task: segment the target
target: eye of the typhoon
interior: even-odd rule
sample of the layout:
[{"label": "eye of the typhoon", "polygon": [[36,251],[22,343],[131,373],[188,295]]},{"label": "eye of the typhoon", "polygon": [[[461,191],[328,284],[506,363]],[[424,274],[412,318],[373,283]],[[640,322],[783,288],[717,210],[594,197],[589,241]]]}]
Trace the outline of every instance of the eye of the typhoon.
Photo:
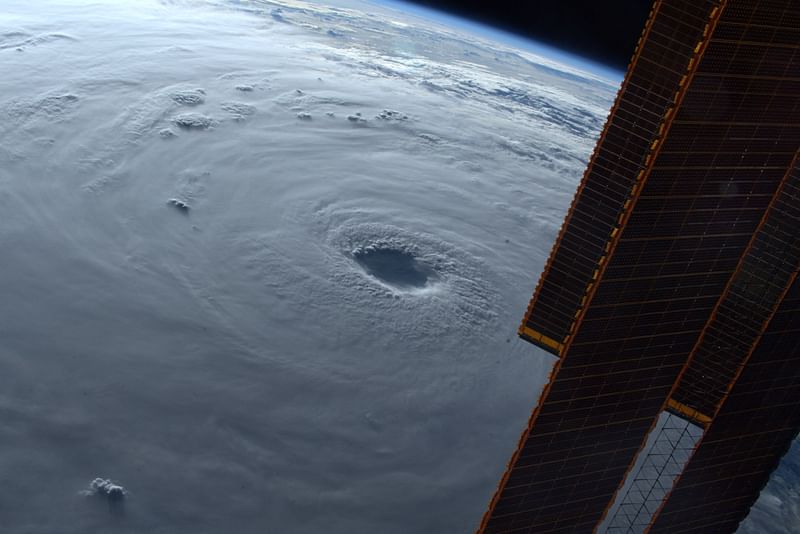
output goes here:
[{"label": "eye of the typhoon", "polygon": [[367,274],[386,284],[402,290],[426,287],[438,279],[435,270],[421,261],[411,252],[379,244],[355,248],[352,252],[353,259],[362,267]]},{"label": "eye of the typhoon", "polygon": [[[514,333],[606,117],[621,80],[571,56],[448,13],[388,0],[207,0],[124,2],[117,0],[0,0],[0,488],[0,534],[109,531],[149,532],[474,533],[520,426],[555,362],[550,354],[514,338]],[[747,192],[732,178],[720,186],[700,184],[713,200],[736,202]],[[523,2],[539,11],[562,2]],[[581,397],[581,406],[610,404]],[[587,356],[587,373],[602,364]]]}]

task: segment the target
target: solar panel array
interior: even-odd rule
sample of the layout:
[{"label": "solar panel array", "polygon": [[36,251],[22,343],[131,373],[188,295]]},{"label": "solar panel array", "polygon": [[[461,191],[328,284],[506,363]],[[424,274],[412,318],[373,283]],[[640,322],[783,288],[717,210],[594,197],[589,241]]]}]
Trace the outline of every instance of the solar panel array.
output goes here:
[{"label": "solar panel array", "polygon": [[702,43],[717,2],[709,1],[672,0],[667,2],[656,2],[625,79],[558,238],[522,327],[521,334],[533,342],[558,355],[577,325],[576,316],[584,306],[593,284],[609,253],[609,244],[617,235],[631,206],[631,202],[651,163],[655,146],[671,118],[669,114],[681,89],[681,82],[693,66],[692,62],[698,55],[698,44]]},{"label": "solar panel array", "polygon": [[[599,520],[658,412],[694,340],[683,337],[661,346],[641,337],[622,342],[596,328],[579,329],[571,344],[569,356],[561,359],[531,419],[536,431],[524,434],[481,527],[486,532],[585,530]],[[624,82],[545,271],[524,324],[522,335],[559,355],[571,335],[593,283],[604,264],[638,188],[653,161],[653,144],[664,130],[684,81],[702,49],[703,38],[719,9],[714,1],[682,1],[656,2]],[[613,317],[614,308],[595,308],[593,322]],[[677,342],[683,350],[674,361],[663,361]],[[605,300],[605,288],[599,288],[597,296]],[[642,358],[649,345],[652,355]],[[618,324],[636,324],[624,318]]]},{"label": "solar panel array", "polygon": [[[718,422],[711,417],[733,399],[722,403],[792,278],[793,252],[785,246],[800,226],[786,228],[791,200],[772,214],[780,231],[761,224],[800,146],[800,0],[756,0],[700,1],[658,0],[654,6],[618,96],[520,328],[521,336],[560,357],[481,525],[481,532],[588,532],[601,520],[661,410],[667,409],[712,430]],[[780,191],[794,195],[791,178]],[[732,362],[725,357],[736,344],[737,354]],[[691,494],[678,486],[673,495]]]},{"label": "solar panel array", "polygon": [[800,267],[800,237],[797,230],[800,224],[800,160],[792,166],[720,299],[671,397],[675,404],[685,406],[712,419],[742,369]]},{"label": "solar panel array", "polygon": [[786,453],[800,426],[800,297],[800,282],[796,279],[720,410],[709,427],[702,441],[650,530],[652,534],[734,532],[746,515],[781,458]]}]

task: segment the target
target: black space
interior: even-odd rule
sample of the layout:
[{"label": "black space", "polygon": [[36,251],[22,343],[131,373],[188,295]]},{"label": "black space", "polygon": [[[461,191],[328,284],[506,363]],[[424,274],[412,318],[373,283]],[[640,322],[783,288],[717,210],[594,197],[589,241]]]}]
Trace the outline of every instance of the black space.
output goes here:
[{"label": "black space", "polygon": [[417,4],[438,9],[515,33],[588,58],[623,71],[627,66],[650,10],[653,0],[552,0],[545,2],[534,0],[497,0],[485,1],[465,0],[461,1],[445,0],[411,0]]}]

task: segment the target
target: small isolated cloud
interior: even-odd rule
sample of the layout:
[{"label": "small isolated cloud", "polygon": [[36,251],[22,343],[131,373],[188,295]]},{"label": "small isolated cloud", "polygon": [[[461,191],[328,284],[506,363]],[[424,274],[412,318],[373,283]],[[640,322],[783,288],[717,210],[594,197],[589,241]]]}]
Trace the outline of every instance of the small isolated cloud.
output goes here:
[{"label": "small isolated cloud", "polygon": [[172,100],[178,104],[188,106],[195,106],[204,103],[205,99],[205,90],[198,88],[198,89],[178,91],[171,94]]},{"label": "small isolated cloud", "polygon": [[352,114],[347,116],[347,120],[355,124],[366,124],[367,120],[361,117],[361,113],[357,113],[353,115]]},{"label": "small isolated cloud", "polygon": [[173,119],[173,121],[178,127],[189,130],[206,130],[216,125],[216,121],[211,117],[197,113],[185,113],[177,115]]},{"label": "small isolated cloud", "polygon": [[378,119],[390,121],[401,121],[409,119],[407,115],[398,111],[385,109],[375,116]]},{"label": "small isolated cloud", "polygon": [[185,201],[177,198],[171,198],[166,202],[170,205],[183,212],[188,212],[190,208],[189,204]]},{"label": "small isolated cloud", "polygon": [[88,488],[82,492],[83,495],[89,497],[99,497],[107,499],[110,503],[122,501],[128,494],[128,492],[123,486],[115,484],[110,479],[96,478],[90,483]]}]

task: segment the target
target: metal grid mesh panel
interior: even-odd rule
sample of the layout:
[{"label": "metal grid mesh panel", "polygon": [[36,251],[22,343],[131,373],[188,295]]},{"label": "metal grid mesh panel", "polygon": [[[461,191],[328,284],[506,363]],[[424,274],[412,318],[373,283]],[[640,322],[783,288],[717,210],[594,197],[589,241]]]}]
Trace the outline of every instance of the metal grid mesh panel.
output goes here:
[{"label": "metal grid mesh panel", "polygon": [[703,428],[679,416],[663,411],[656,426],[648,437],[647,442],[637,458],[607,515],[596,530],[600,534],[639,534],[645,531],[665,496],[671,489],[675,480],[683,470],[703,432]]}]

